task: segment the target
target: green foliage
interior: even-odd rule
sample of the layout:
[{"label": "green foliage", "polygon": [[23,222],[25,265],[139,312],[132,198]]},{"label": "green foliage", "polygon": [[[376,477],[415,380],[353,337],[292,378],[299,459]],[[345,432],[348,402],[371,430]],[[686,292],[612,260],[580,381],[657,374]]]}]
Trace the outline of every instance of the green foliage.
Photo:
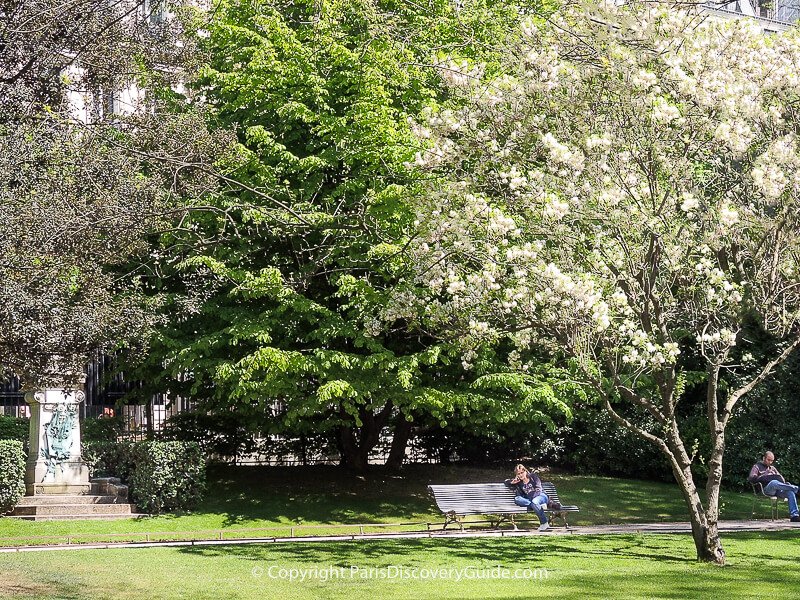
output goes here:
[{"label": "green foliage", "polygon": [[133,448],[132,454],[133,468],[129,481],[133,500],[141,510],[157,514],[165,511],[193,509],[201,500],[205,492],[206,480],[206,465],[201,449],[195,442],[176,442],[147,441],[138,443]]},{"label": "green foliage", "polygon": [[81,425],[81,437],[84,442],[112,442],[116,441],[121,431],[122,425],[122,420],[120,416],[109,418],[105,417],[101,418],[88,418],[83,421]]},{"label": "green foliage", "polygon": [[257,447],[253,430],[253,423],[246,420],[236,412],[223,412],[212,414],[202,412],[186,411],[170,417],[165,424],[165,428],[160,437],[166,441],[171,440],[185,442],[194,442],[199,446],[206,458],[220,460],[235,459],[240,455],[253,452]]},{"label": "green foliage", "polygon": [[93,477],[117,477],[129,483],[134,467],[134,458],[133,454],[134,442],[102,440],[88,441],[84,440],[82,444],[82,458],[87,465]]},{"label": "green foliage", "polygon": [[0,439],[0,514],[11,511],[25,492],[24,479],[25,471],[25,455],[22,442],[15,440]]},{"label": "green foliage", "polygon": [[0,440],[16,440],[24,443],[27,442],[29,435],[29,419],[0,415]]},{"label": "green foliage", "polygon": [[577,408],[574,420],[564,433],[563,466],[573,469],[578,473],[606,475],[659,480],[671,480],[672,476],[665,458],[658,448],[615,423],[607,412],[595,406]]},{"label": "green foliage", "polygon": [[[471,2],[459,11],[450,1],[438,0],[423,8],[395,2],[323,0],[266,1],[228,0],[220,3],[203,41],[211,59],[197,77],[214,126],[237,129],[239,160],[231,165],[231,184],[226,197],[210,200],[216,211],[198,211],[185,221],[183,229],[163,237],[163,273],[176,277],[154,281],[170,320],[152,341],[150,356],[137,375],[151,384],[140,392],[166,389],[199,402],[200,408],[227,422],[232,409],[243,422],[264,423],[263,433],[296,435],[362,428],[362,441],[394,419],[427,415],[436,422],[474,417],[474,422],[513,421],[515,414],[531,409],[533,418],[546,421],[548,410],[565,410],[548,385],[506,375],[475,381],[479,376],[504,371],[505,356],[493,353],[479,372],[465,373],[451,344],[401,326],[389,329],[385,312],[397,282],[410,276],[404,251],[415,216],[408,202],[421,183],[408,167],[418,146],[409,121],[431,103],[449,101],[430,65],[440,50],[460,43],[464,54],[485,61],[497,55],[497,45],[516,28],[509,16],[519,11],[516,3]],[[473,42],[463,47],[464,32],[471,32]],[[232,429],[224,444],[236,444]],[[385,410],[391,418],[376,418]]]}]

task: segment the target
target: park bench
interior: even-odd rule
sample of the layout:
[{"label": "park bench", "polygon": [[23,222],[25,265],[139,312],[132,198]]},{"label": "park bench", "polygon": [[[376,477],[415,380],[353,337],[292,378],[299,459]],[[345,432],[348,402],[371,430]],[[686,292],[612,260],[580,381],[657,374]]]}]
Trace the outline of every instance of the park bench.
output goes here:
[{"label": "park bench", "polygon": [[[428,487],[438,507],[445,516],[444,530],[449,525],[456,522],[463,531],[464,517],[471,515],[486,515],[490,517],[490,526],[494,528],[507,519],[517,530],[515,519],[517,515],[536,516],[525,508],[514,503],[515,491],[501,483],[485,483],[480,484],[430,485]],[[549,500],[546,512],[550,521],[556,518],[561,519],[568,530],[567,514],[579,511],[579,507],[562,505],[555,486],[549,482],[543,482],[542,487]]]},{"label": "park bench", "polygon": [[763,484],[757,482],[751,484],[753,491],[753,505],[751,514],[751,518],[755,518],[757,503],[765,498],[770,500],[771,508],[771,520],[775,521],[778,517],[778,501],[781,499],[776,496],[764,494]]}]

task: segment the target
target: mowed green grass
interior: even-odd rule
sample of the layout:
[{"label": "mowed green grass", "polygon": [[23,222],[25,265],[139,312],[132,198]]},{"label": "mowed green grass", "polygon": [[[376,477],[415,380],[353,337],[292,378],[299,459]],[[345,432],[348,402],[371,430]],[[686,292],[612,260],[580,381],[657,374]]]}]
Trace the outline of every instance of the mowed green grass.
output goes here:
[{"label": "mowed green grass", "polygon": [[[173,539],[224,537],[311,535],[360,532],[357,524],[370,523],[393,524],[387,528],[364,531],[425,529],[420,523],[442,523],[443,519],[428,493],[427,486],[432,483],[459,483],[500,481],[509,475],[506,469],[451,466],[409,465],[399,474],[390,474],[378,468],[359,476],[331,466],[281,468],[271,467],[217,467],[209,473],[209,490],[206,500],[191,514],[173,514],[136,520],[35,522],[0,518],[0,546],[74,542]],[[577,504],[582,510],[569,518],[574,525],[675,521],[687,521],[686,509],[675,484],[552,473],[546,473],[542,477],[556,484],[564,503]],[[750,519],[752,504],[751,493],[723,492],[722,519]],[[768,518],[768,502],[759,503],[759,517]],[[403,527],[398,523],[418,523]],[[263,529],[259,533],[246,530]]]},{"label": "mowed green grass", "polygon": [[[313,542],[207,547],[56,551],[52,550],[0,555],[0,597],[18,599],[46,598],[93,599],[101,598],[206,599],[395,599],[572,598],[749,598],[793,597],[800,588],[800,535],[794,531],[728,535],[724,539],[729,565],[720,567],[695,562],[692,541],[689,535],[530,536],[511,538],[454,538],[443,540],[394,540],[339,542]],[[493,578],[497,565],[508,570],[509,579]],[[297,577],[306,572],[304,581],[287,579],[293,571]]]}]

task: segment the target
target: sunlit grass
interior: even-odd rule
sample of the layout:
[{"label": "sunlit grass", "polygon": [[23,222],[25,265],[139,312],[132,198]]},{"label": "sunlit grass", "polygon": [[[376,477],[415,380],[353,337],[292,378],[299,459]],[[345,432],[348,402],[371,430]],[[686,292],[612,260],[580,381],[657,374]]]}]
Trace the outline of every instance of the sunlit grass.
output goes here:
[{"label": "sunlit grass", "polygon": [[[361,533],[360,524],[382,523],[395,525],[380,530],[402,531],[427,528],[426,523],[441,524],[443,519],[427,492],[427,484],[500,481],[509,474],[502,468],[410,465],[397,476],[376,468],[363,475],[352,474],[335,467],[277,468],[253,467],[223,467],[212,470],[209,479],[209,492],[205,501],[193,513],[158,516],[138,520],[33,522],[0,518],[0,545],[104,541],[144,541],[148,540],[286,536]],[[675,484],[564,474],[544,474],[543,478],[556,484],[564,503],[577,504],[582,512],[570,516],[570,523],[576,525],[686,521],[686,509]],[[750,519],[752,494],[724,491],[722,517],[726,519]],[[768,518],[768,503],[759,503],[759,517]]]},{"label": "sunlit grass", "polygon": [[[794,531],[757,534],[732,534],[725,537],[729,565],[723,568],[695,562],[690,535],[624,535],[601,537],[581,536],[360,541],[149,549],[54,551],[3,555],[0,564],[0,596],[7,598],[69,598],[75,600],[103,598],[218,599],[280,598],[301,600],[326,598],[437,599],[496,598],[759,598],[793,596],[800,583],[800,536]],[[498,567],[509,570],[509,579],[492,578]],[[305,572],[303,581],[286,578],[293,572],[298,579]]]}]

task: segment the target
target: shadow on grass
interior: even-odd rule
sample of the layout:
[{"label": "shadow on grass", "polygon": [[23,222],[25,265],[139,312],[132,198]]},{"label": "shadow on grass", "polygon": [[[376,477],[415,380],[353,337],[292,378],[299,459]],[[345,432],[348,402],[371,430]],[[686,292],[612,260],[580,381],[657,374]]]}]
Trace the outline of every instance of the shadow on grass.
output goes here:
[{"label": "shadow on grass", "polygon": [[457,468],[416,466],[406,467],[400,475],[388,473],[380,468],[371,469],[362,475],[332,466],[286,467],[221,467],[214,468],[209,478],[212,489],[208,498],[195,513],[209,512],[225,515],[225,526],[245,526],[249,522],[263,520],[293,524],[311,523],[326,524],[415,521],[438,521],[442,519],[427,491],[427,485],[432,481],[446,483],[475,478],[480,481],[498,480],[503,471]]},{"label": "shadow on grass", "polygon": [[432,520],[442,520],[427,492],[427,485],[433,480],[444,482],[464,481],[465,476],[484,481],[497,481],[503,471],[459,468],[455,471],[446,467],[411,466],[403,470],[402,474],[391,474],[380,468],[371,469],[362,475],[332,466],[286,467],[242,467],[216,466],[209,474],[210,497],[194,511],[225,514],[225,526],[241,526],[253,521],[265,520],[301,524],[305,522],[329,524]]},{"label": "shadow on grass", "polygon": [[[224,527],[246,527],[262,521],[290,524],[341,524],[414,521],[440,522],[444,520],[426,490],[430,483],[466,483],[500,481],[508,474],[503,467],[486,468],[434,465],[408,465],[398,474],[389,473],[377,466],[360,475],[334,466],[278,467],[217,466],[209,472],[209,497],[194,514],[210,513],[224,515]],[[599,477],[543,473],[541,478],[556,482],[564,504],[578,504],[582,511],[569,519],[577,525],[687,520],[686,509],[675,484]],[[724,491],[724,518],[750,518],[751,496]]]},{"label": "shadow on grass", "polygon": [[[508,586],[491,594],[491,598],[522,598],[542,594],[555,597],[614,598],[761,598],[791,593],[800,581],[800,572],[795,566],[800,555],[800,546],[794,532],[731,535],[725,540],[732,556],[729,565],[722,568],[694,560],[694,549],[690,535],[655,536],[647,535],[499,538],[435,540],[376,540],[340,543],[304,543],[181,549],[187,555],[212,559],[224,557],[246,561],[249,566],[266,568],[269,564],[290,568],[365,567],[386,567],[392,565],[435,568],[457,568],[469,565],[487,569],[498,565],[512,569],[521,567],[544,570],[548,573],[547,580],[520,582],[527,594],[509,594]],[[425,594],[424,598],[444,598],[475,597],[477,590],[464,586],[437,586],[434,595]],[[375,583],[389,597],[396,597],[391,589]]]},{"label": "shadow on grass", "polygon": [[566,565],[577,556],[585,557],[600,556],[685,564],[697,562],[685,551],[691,544],[678,544],[661,541],[654,536],[634,535],[617,535],[613,536],[584,536],[568,539],[551,537],[513,538],[449,539],[360,540],[344,542],[313,542],[273,543],[266,545],[250,545],[183,548],[182,553],[204,556],[232,556],[247,560],[261,561],[279,554],[283,560],[319,564],[355,564],[352,560],[385,558],[395,565],[400,558],[425,556],[441,562],[466,561],[470,563],[507,564],[523,563],[534,568],[543,561],[543,557],[564,559]]}]

